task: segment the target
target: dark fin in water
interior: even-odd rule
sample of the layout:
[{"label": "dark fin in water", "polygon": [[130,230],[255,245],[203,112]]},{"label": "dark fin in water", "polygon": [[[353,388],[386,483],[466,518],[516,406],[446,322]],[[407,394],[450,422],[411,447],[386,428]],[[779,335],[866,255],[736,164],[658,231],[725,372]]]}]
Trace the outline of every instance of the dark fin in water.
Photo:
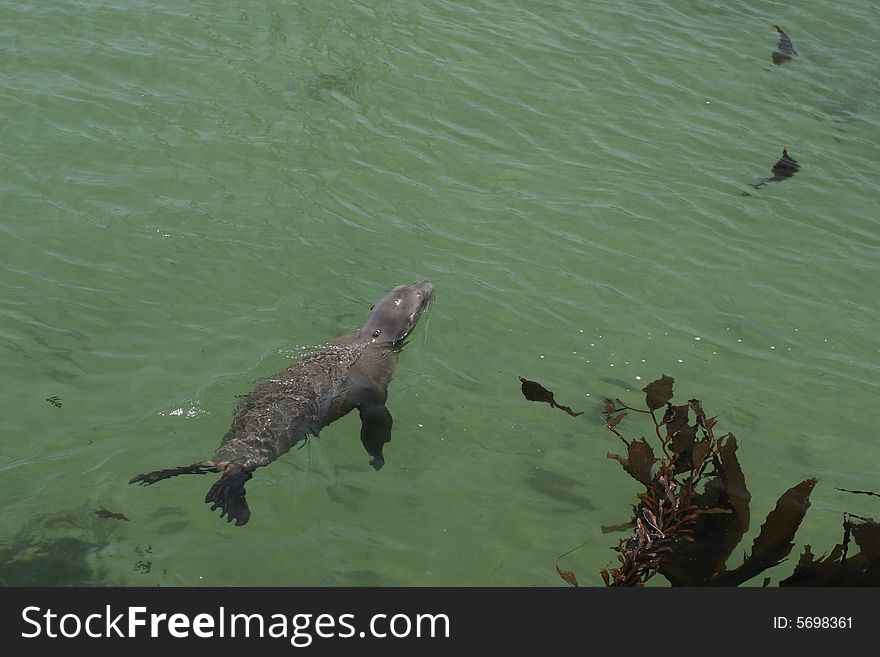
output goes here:
[{"label": "dark fin in water", "polygon": [[775,164],[772,169],[772,172],[775,180],[781,180],[792,176],[801,168],[797,161],[788,155],[787,147],[784,147],[782,156]]},{"label": "dark fin in water", "polygon": [[198,463],[187,466],[160,470],[137,475],[130,480],[128,484],[139,483],[144,486],[150,485],[167,478],[185,474],[204,474],[218,471],[215,466]]},{"label": "dark fin in water", "polygon": [[251,513],[245,498],[246,492],[244,487],[247,481],[252,478],[252,472],[241,470],[234,472],[227,470],[211,488],[205,498],[205,503],[212,503],[211,510],[213,511],[219,508],[221,517],[226,516],[228,522],[235,521],[235,526],[242,526],[248,522]]},{"label": "dark fin in water", "polygon": [[779,33],[779,39],[776,50],[771,55],[773,63],[778,65],[791,60],[793,58],[799,56],[793,47],[791,40],[785,32],[780,28],[778,24],[774,22],[771,26]]},{"label": "dark fin in water", "polygon": [[774,165],[771,170],[773,176],[764,178],[752,185],[755,189],[759,189],[765,186],[770,182],[779,182],[792,177],[800,168],[799,163],[788,154],[787,147],[784,146],[782,156]]}]

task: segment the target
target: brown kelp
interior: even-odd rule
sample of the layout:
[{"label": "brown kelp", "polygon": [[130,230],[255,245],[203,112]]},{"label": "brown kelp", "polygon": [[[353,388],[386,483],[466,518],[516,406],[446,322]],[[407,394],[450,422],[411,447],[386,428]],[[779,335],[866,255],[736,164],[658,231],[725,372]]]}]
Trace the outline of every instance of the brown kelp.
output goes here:
[{"label": "brown kelp", "polygon": [[[812,553],[810,545],[805,545],[803,552],[791,576],[781,581],[779,586],[880,586],[880,524],[871,518],[845,513],[843,523],[844,532],[842,541],[834,547],[830,553],[817,558]],[[861,552],[849,555],[852,539],[859,548]]]},{"label": "brown kelp", "polygon": [[[750,494],[737,455],[737,441],[733,433],[719,434],[716,430],[718,418],[708,416],[700,399],[691,399],[683,404],[673,404],[674,379],[664,374],[643,388],[645,408],[632,406],[619,399],[605,399],[603,425],[625,445],[625,453],[607,453],[641,486],[629,522],[602,528],[602,533],[627,530],[632,534],[611,549],[616,550],[618,565],[599,570],[606,586],[640,586],[659,573],[673,586],[737,586],[749,581],[788,558],[794,546],[793,540],[810,506],[810,496],[819,480],[807,477],[780,495],[773,510],[768,514],[742,563],[735,567],[728,565],[731,556],[750,526]],[[806,544],[792,575],[780,581],[779,586],[880,586],[880,524],[871,518],[845,513],[843,539],[829,554],[816,557]],[[619,425],[630,412],[649,417],[654,430],[652,439],[627,440]],[[542,401],[558,407],[552,393],[538,383],[518,377],[523,384],[523,395],[531,401]],[[580,586],[574,571],[560,568],[559,560],[592,541],[588,540],[556,558],[556,573],[571,586]],[[842,492],[880,497],[877,492],[836,488]],[[853,541],[861,551],[851,555]],[[770,577],[764,577],[763,586],[770,584]]]},{"label": "brown kelp", "polygon": [[[736,455],[737,443],[733,434],[715,435],[716,418],[707,416],[700,400],[692,399],[681,405],[672,404],[674,378],[665,375],[644,387],[646,410],[631,407],[619,400],[606,400],[605,424],[627,447],[627,456],[609,454],[610,458],[619,459],[626,472],[646,488],[636,496],[633,534],[617,546],[619,566],[599,571],[608,586],[641,585],[659,572],[674,585],[738,585],[785,559],[793,546],[790,542],[809,505],[809,495],[817,480],[807,479],[785,493],[767,519],[746,560],[738,569],[727,570],[726,562],[748,528],[750,495]],[[647,440],[628,441],[617,426],[628,410],[650,415],[660,448],[659,458]]]},{"label": "brown kelp", "polygon": [[[632,532],[616,546],[618,565],[599,570],[606,586],[640,586],[659,573],[674,586],[739,586],[786,559],[794,547],[793,539],[810,506],[810,496],[818,480],[810,477],[794,485],[780,496],[774,509],[769,513],[742,564],[730,569],[727,562],[749,528],[751,495],[736,455],[737,439],[730,433],[720,435],[716,432],[717,418],[708,416],[699,399],[689,399],[686,404],[672,404],[674,379],[665,374],[645,387],[645,408],[632,407],[619,399],[605,399],[604,426],[623,442],[626,454],[609,453],[644,490],[637,493],[631,521],[615,527],[603,528],[603,532],[625,530]],[[816,558],[807,544],[791,576],[778,582],[780,586],[880,586],[880,525],[875,520],[848,513],[844,517],[844,539],[827,555]],[[624,417],[631,412],[650,417],[656,440],[627,440],[619,427]],[[574,572],[561,569],[557,558],[556,571],[571,587],[579,584]],[[869,491],[838,490],[848,493],[878,495]],[[851,555],[851,543],[858,545],[860,552]],[[767,587],[771,578],[765,577],[762,584]]]}]

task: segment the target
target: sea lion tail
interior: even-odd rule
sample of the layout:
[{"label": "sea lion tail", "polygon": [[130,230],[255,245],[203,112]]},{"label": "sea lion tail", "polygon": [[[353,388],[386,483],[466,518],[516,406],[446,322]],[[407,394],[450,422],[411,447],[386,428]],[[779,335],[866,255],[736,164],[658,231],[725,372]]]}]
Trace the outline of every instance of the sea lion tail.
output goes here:
[{"label": "sea lion tail", "polygon": [[251,513],[245,498],[246,492],[244,487],[246,483],[253,475],[249,471],[227,467],[218,481],[214,483],[205,498],[205,502],[212,504],[211,511],[220,508],[220,517],[227,516],[227,522],[235,521],[236,526],[247,524]]},{"label": "sea lion tail", "polygon": [[202,462],[186,466],[159,470],[147,473],[137,475],[130,480],[129,484],[139,483],[144,486],[150,485],[167,478],[185,474],[205,474],[209,472],[216,472],[217,468],[212,463]]}]

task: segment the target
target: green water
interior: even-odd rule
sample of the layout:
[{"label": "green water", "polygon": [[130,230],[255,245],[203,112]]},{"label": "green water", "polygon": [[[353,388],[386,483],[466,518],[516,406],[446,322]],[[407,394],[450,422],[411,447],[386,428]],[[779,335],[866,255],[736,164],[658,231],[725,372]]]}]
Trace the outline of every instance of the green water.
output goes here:
[{"label": "green water", "polygon": [[[836,492],[835,487],[877,491],[880,456],[874,411],[880,389],[877,136],[880,132],[880,14],[873,3],[700,2],[630,3],[581,1],[387,2],[31,2],[0,2],[0,364],[0,555],[0,583],[120,585],[559,585],[555,557],[586,541],[560,564],[594,586],[621,535],[603,535],[599,527],[627,521],[637,485],[605,454],[620,447],[600,421],[602,395],[639,402],[638,389],[664,372],[676,378],[677,400],[699,396],[721,430],[735,432],[752,499],[752,528],[735,554],[741,556],[783,490],[810,476],[821,478],[796,541],[820,554],[839,542],[842,511],[877,516],[876,500]],[[374,473],[360,444],[355,413],[263,470],[247,485],[253,520],[244,528],[229,526],[203,504],[209,477],[181,477],[146,489],[127,485],[131,475],[209,457],[228,427],[238,396],[323,340],[356,328],[387,289],[423,278],[433,281],[437,300],[402,355],[387,404],[396,420],[383,471]],[[522,399],[517,374],[540,381],[583,415],[576,418]],[[754,190],[786,145],[803,167],[794,178]],[[801,57],[781,67],[771,64],[774,19],[786,29]],[[99,518],[98,508],[123,513],[130,521]],[[791,572],[792,560],[771,572],[775,581]],[[636,435],[649,430],[628,418],[623,425]]]}]

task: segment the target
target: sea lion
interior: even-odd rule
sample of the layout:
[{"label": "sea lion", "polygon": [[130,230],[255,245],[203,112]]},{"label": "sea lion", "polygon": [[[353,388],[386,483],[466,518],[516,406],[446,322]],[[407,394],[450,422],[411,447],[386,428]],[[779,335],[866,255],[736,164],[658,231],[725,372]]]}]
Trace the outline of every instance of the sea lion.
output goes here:
[{"label": "sea lion", "polygon": [[372,468],[379,470],[384,463],[383,446],[391,439],[392,417],[385,405],[387,390],[401,349],[433,297],[433,286],[426,280],[414,284],[398,286],[372,307],[369,317],[359,329],[329,342],[322,349],[291,364],[288,368],[264,381],[245,397],[237,409],[232,424],[212,458],[186,466],[139,474],[128,482],[150,485],[163,479],[183,474],[223,473],[204,499],[237,526],[247,524],[250,517],[244,486],[256,468],[267,465],[331,423],[357,408],[361,419],[361,441],[370,456]]}]

